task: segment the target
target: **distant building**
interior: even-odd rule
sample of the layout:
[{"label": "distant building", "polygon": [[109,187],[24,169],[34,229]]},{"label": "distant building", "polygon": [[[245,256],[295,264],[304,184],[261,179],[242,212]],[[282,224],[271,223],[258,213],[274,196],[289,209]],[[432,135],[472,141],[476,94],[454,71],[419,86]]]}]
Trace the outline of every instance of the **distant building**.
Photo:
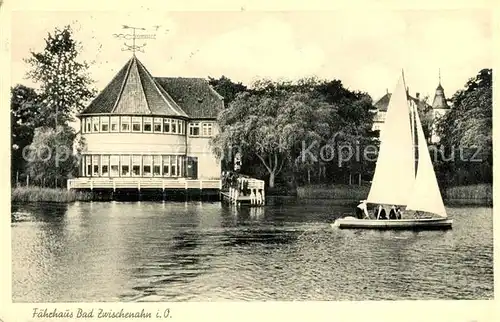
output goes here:
[{"label": "distant building", "polygon": [[[433,125],[435,121],[447,112],[450,108],[447,103],[446,100],[441,82],[439,82],[432,105],[430,105],[419,95],[421,94],[417,92],[414,97],[409,94],[409,88],[407,88],[407,96],[410,103],[418,107],[418,110],[425,111],[432,108]],[[375,114],[372,129],[374,131],[380,131],[385,121],[388,105],[392,94],[387,91],[385,95],[375,102],[372,112]],[[431,140],[433,142],[438,142],[439,138],[436,134],[436,132],[434,125],[432,129]]]},{"label": "distant building", "polygon": [[447,102],[445,96],[443,88],[440,80],[437,87],[432,105],[433,113],[433,126],[431,140],[433,143],[437,143],[440,139],[437,134],[435,125],[437,120],[449,111],[450,107]]},{"label": "distant building", "polygon": [[81,124],[80,133],[86,143],[80,165],[80,181],[73,179],[72,187],[85,187],[89,185],[88,178],[98,178],[100,186],[105,187],[119,183],[126,187],[129,182],[133,187],[154,182],[148,180],[157,179],[154,183],[160,187],[175,185],[184,186],[182,179],[220,180],[221,170],[220,162],[213,153],[209,143],[210,139],[217,133],[216,116],[224,106],[223,99],[203,78],[153,77],[138,59],[135,54],[102,91],[78,117]]}]

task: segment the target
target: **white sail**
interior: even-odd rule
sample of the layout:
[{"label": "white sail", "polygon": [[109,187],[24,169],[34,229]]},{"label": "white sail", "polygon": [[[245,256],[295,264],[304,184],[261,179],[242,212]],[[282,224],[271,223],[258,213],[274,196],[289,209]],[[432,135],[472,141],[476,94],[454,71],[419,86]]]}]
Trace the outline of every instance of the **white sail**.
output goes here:
[{"label": "white sail", "polygon": [[435,174],[427,145],[418,113],[416,110],[415,115],[417,132],[418,146],[418,165],[416,178],[409,202],[406,209],[410,210],[423,211],[432,213],[443,217],[447,217],[446,212]]},{"label": "white sail", "polygon": [[415,180],[415,171],[413,145],[411,130],[409,107],[403,78],[402,74],[390,99],[385,121],[380,134],[380,147],[374,175],[371,188],[367,200],[368,203],[400,205],[406,206]]}]

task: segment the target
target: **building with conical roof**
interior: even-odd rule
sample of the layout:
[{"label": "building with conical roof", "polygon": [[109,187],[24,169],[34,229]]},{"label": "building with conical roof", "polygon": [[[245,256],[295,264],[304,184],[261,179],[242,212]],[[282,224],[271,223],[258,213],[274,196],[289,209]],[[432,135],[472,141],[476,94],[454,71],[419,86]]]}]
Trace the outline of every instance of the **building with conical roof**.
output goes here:
[{"label": "building with conical roof", "polygon": [[165,188],[171,186],[189,188],[186,179],[201,180],[199,184],[200,189],[204,180],[215,188],[219,188],[221,169],[220,162],[213,153],[209,143],[211,139],[217,132],[216,117],[224,107],[224,100],[209,84],[207,80],[201,78],[153,77],[134,54],[109,83],[78,117],[81,124],[80,133],[85,142],[80,165],[80,178],[72,179],[67,188],[83,188],[108,187],[137,188],[152,186]]},{"label": "building with conical roof", "polygon": [[[407,88],[407,96],[410,103],[417,107],[419,111],[426,111],[432,108],[432,113],[433,125],[431,131],[431,142],[435,143],[439,141],[439,138],[436,133],[436,121],[446,113],[447,113],[450,108],[447,102],[441,82],[441,78],[439,75],[439,83],[436,89],[432,105],[427,104],[425,99],[422,99],[419,93],[417,92],[414,98],[409,92],[409,88]],[[374,115],[372,131],[380,131],[384,123],[387,110],[391,95],[387,90],[385,94],[373,104],[374,108],[372,111]]]},{"label": "building with conical roof", "polygon": [[436,128],[436,124],[437,120],[441,117],[446,113],[447,113],[450,108],[445,97],[444,90],[441,84],[441,78],[439,75],[439,83],[436,89],[434,99],[432,104],[433,114],[433,125],[431,138],[431,142],[435,143],[439,142],[440,138],[437,134]]}]

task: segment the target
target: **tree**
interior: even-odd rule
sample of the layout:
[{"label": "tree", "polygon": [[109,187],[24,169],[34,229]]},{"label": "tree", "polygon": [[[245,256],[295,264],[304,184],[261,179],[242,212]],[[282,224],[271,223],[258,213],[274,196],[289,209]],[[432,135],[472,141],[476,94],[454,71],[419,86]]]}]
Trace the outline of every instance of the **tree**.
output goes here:
[{"label": "tree", "polygon": [[268,97],[263,97],[248,93],[238,94],[228,109],[221,112],[219,119],[220,133],[213,141],[217,148],[216,153],[220,155],[228,151],[241,150],[243,154],[251,153],[256,155],[266,168],[270,176],[269,181],[269,186],[274,188],[274,179],[276,174],[280,172],[284,162],[287,151],[286,147],[280,147],[280,138],[283,138],[282,129],[274,126],[277,114],[279,102],[275,99]]},{"label": "tree", "polygon": [[439,165],[442,172],[442,178],[445,182],[457,184],[484,182],[491,182],[492,178],[492,69],[482,69],[475,77],[468,80],[464,89],[457,91],[452,98],[453,106],[450,111],[438,120],[437,127],[438,133],[441,139],[440,143],[445,150],[447,157],[454,156],[451,160],[441,160]]},{"label": "tree", "polygon": [[218,93],[223,96],[226,107],[235,99],[237,94],[246,91],[247,87],[241,83],[235,83],[225,76],[222,76],[218,79],[214,79],[216,78],[209,77],[209,83],[214,89]]},{"label": "tree", "polygon": [[58,126],[57,131],[49,127],[40,127],[36,129],[33,140],[26,155],[27,161],[26,169],[32,180],[35,184],[56,187],[67,178],[71,176],[77,164],[77,159],[73,153],[73,145],[75,137],[75,132],[70,126]]},{"label": "tree", "polygon": [[[218,120],[221,130],[219,134],[213,141],[215,151],[221,156],[232,156],[226,152],[237,149],[243,153],[244,159],[242,170],[250,172],[257,167],[255,161],[266,170],[269,181],[269,187],[274,187],[278,174],[283,173],[310,184],[312,179],[318,183],[333,177],[326,174],[338,173],[347,174],[355,170],[359,173],[369,171],[370,167],[365,165],[365,160],[338,155],[339,147],[345,145],[353,147],[372,142],[371,131],[373,114],[369,111],[372,105],[371,98],[366,93],[354,92],[345,89],[340,81],[326,81],[315,78],[305,78],[294,82],[275,82],[265,79],[258,80],[245,92],[238,94],[226,110],[221,112]],[[339,163],[339,157],[344,164]]]},{"label": "tree", "polygon": [[90,87],[93,82],[87,74],[88,66],[87,62],[81,62],[77,61],[80,45],[74,40],[70,26],[66,26],[62,30],[57,28],[53,34],[49,33],[45,41],[45,49],[41,52],[31,52],[31,56],[25,61],[32,67],[27,76],[40,85],[40,90],[41,114],[42,118],[50,122],[47,126],[56,127],[60,124],[66,123],[73,120],[73,113],[82,111],[87,101],[95,95],[95,90]]},{"label": "tree", "polygon": [[40,125],[42,121],[38,112],[39,108],[39,99],[37,94],[33,88],[30,88],[23,85],[17,85],[13,88],[11,88],[11,168],[12,182],[15,182],[15,178],[24,171],[25,161],[22,153],[23,149],[31,143],[34,135],[35,128]]}]

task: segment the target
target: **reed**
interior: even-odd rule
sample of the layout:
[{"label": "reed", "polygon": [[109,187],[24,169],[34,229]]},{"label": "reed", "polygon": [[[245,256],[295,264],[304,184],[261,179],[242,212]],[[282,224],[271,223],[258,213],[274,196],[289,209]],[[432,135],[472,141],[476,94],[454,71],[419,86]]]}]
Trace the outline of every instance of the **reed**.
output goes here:
[{"label": "reed", "polygon": [[50,202],[65,203],[77,201],[87,201],[92,200],[92,194],[86,192],[82,192],[57,188],[49,188],[37,187],[31,186],[33,187],[22,187],[12,188],[11,193],[11,202]]},{"label": "reed", "polygon": [[470,185],[451,187],[446,189],[443,197],[447,199],[454,200],[479,200],[492,201],[492,184],[478,184],[474,185]]},{"label": "reed", "polygon": [[340,199],[357,200],[361,200],[366,199],[369,191],[369,186],[363,185],[335,185],[315,184],[317,185],[312,185],[297,187],[297,196],[301,198],[320,199]]},{"label": "reed", "polygon": [[[366,199],[368,195],[370,186],[366,185],[333,185],[315,184],[317,185],[312,185],[297,187],[297,196],[306,199],[337,199],[360,200]],[[447,188],[443,192],[443,197],[445,200],[456,201],[460,200],[465,201],[474,201],[475,203],[486,204],[491,204],[493,199],[492,194],[492,184],[478,184],[476,185],[459,186]]]}]

